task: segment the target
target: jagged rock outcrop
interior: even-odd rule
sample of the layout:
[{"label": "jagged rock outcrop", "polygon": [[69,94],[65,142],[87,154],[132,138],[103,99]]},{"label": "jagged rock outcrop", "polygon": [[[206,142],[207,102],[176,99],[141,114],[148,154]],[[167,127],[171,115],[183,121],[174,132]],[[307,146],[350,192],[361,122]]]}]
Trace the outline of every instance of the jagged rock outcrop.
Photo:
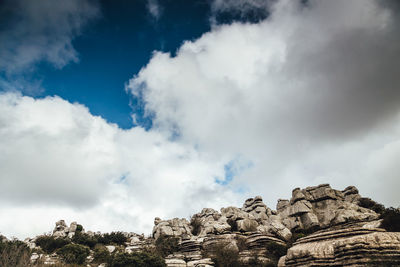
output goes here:
[{"label": "jagged rock outcrop", "polygon": [[[72,222],[70,225],[70,227],[67,226],[64,220],[60,220],[56,222],[56,225],[51,235],[57,238],[60,237],[67,237],[71,238],[74,236],[78,226],[77,222]],[[84,232],[83,228],[81,231]]]},{"label": "jagged rock outcrop", "polygon": [[[241,208],[235,207],[222,208],[218,211],[207,207],[192,216],[190,221],[176,218],[168,220],[155,219],[152,236],[147,237],[133,233],[123,233],[127,240],[124,244],[104,246],[112,254],[124,252],[129,253],[144,251],[155,251],[158,238],[165,237],[178,242],[173,252],[165,257],[167,267],[209,267],[214,266],[212,259],[218,250],[228,249],[236,254],[241,262],[248,263],[255,259],[264,263],[275,264],[280,255],[272,255],[275,248],[283,248],[286,252],[286,246],[290,246],[286,255],[280,258],[278,266],[380,266],[385,265],[400,266],[400,233],[387,232],[381,228],[381,221],[378,214],[372,210],[359,206],[360,194],[355,186],[349,186],[342,191],[333,189],[327,183],[312,187],[293,189],[291,199],[279,199],[275,211],[267,207],[260,196],[247,199]],[[77,232],[85,233],[89,236],[97,238],[103,234],[89,231],[85,232],[81,226],[74,222],[68,227],[64,220],[59,220],[50,236],[71,240]],[[60,261],[56,254],[47,255],[35,253],[31,258],[32,262],[40,260],[49,265]],[[30,248],[36,248],[36,238],[24,240]],[[85,262],[92,267],[101,265],[92,264],[93,250]],[[299,235],[305,236],[294,242]]]},{"label": "jagged rock outcrop", "polygon": [[190,223],[185,219],[181,219],[175,218],[171,220],[161,220],[160,218],[156,217],[154,221],[153,235],[155,239],[157,239],[161,236],[165,236],[170,237],[172,236],[177,237],[181,239],[188,239],[192,235]]},{"label": "jagged rock outcrop", "polygon": [[313,187],[308,187],[304,189],[297,188],[292,191],[292,197],[290,201],[286,200],[279,200],[277,206],[277,210],[283,224],[292,231],[298,229],[302,229],[306,230],[320,228],[326,228],[335,225],[350,222],[365,221],[369,221],[378,219],[379,215],[371,210],[358,206],[357,202],[360,197],[357,190],[354,186],[348,187],[342,191],[332,189],[328,183]]},{"label": "jagged rock outcrop", "polygon": [[[228,222],[228,218],[217,211],[213,209],[209,208],[204,208],[201,212],[193,215],[191,220],[193,225],[194,221],[199,225],[198,236],[205,236],[211,234],[222,234],[231,231],[231,227]],[[238,209],[233,207],[232,207],[232,209]]]}]

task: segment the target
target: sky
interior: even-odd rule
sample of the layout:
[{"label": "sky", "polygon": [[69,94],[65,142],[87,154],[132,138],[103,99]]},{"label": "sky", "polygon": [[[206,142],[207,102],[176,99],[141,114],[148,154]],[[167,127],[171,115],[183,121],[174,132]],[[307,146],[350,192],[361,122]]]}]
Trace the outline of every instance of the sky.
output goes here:
[{"label": "sky", "polygon": [[327,183],[340,190],[350,185],[356,186],[362,194],[388,206],[399,207],[400,125],[400,6],[397,1],[349,0],[328,1],[324,0],[140,0],[136,1],[48,0],[5,0],[0,2],[0,218],[0,233],[9,237],[25,238],[50,231],[57,220],[77,221],[90,231],[124,231],[151,234],[154,216],[166,219],[177,217],[186,218],[206,207],[217,208],[242,205],[248,197],[260,195],[272,210],[279,198],[290,199],[292,189]]}]

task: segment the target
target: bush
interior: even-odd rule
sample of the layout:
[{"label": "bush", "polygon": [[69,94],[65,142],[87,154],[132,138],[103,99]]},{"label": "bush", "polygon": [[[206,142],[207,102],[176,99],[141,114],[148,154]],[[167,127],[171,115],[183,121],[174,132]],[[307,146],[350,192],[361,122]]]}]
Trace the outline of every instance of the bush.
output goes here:
[{"label": "bush", "polygon": [[239,252],[235,249],[229,246],[229,243],[225,243],[220,243],[216,244],[209,248],[205,251],[205,256],[211,258],[215,264],[216,267],[238,267],[245,266],[239,262]]},{"label": "bush", "polygon": [[77,224],[76,232],[82,232],[83,228],[83,226],[79,224]]},{"label": "bush", "polygon": [[57,254],[65,261],[63,262],[74,264],[83,264],[85,261],[90,252],[88,247],[78,244],[69,244],[57,250]]},{"label": "bush", "polygon": [[50,254],[57,250],[58,249],[70,243],[70,241],[69,239],[57,238],[50,236],[41,236],[37,238],[35,243],[42,248],[42,250],[48,254]]},{"label": "bush", "polygon": [[374,211],[379,214],[383,214],[385,212],[385,208],[384,205],[378,203],[369,198],[360,198],[358,202],[358,205],[361,207],[373,210]]},{"label": "bush", "polygon": [[92,260],[96,263],[110,263],[112,258],[110,253],[106,247],[101,245],[96,245],[96,247],[94,249],[94,256],[93,254],[94,260]]},{"label": "bush", "polygon": [[282,256],[286,255],[287,251],[287,249],[286,245],[284,245],[274,242],[269,242],[266,244],[267,254],[266,256],[272,260],[273,262],[277,263]]},{"label": "bush", "polygon": [[24,267],[29,266],[30,262],[30,250],[25,243],[22,242],[17,240],[13,240],[13,241],[0,242],[0,266]]},{"label": "bush", "polygon": [[111,267],[166,267],[166,265],[164,259],[159,256],[143,252],[140,252],[136,253],[131,253],[133,254],[125,253],[120,253],[115,255],[112,259],[109,265]]},{"label": "bush", "polygon": [[127,237],[121,232],[112,232],[110,233],[106,233],[102,235],[96,235],[97,238],[99,243],[101,243],[105,245],[112,245],[110,244],[123,245],[126,241],[127,243]]},{"label": "bush", "polygon": [[391,208],[385,209],[385,210],[381,216],[382,220],[383,218],[381,226],[382,227],[388,231],[395,232],[400,232],[400,210],[392,207]]},{"label": "bush", "polygon": [[95,236],[91,236],[85,233],[79,232],[77,231],[73,237],[72,240],[72,242],[86,246],[90,247],[91,249],[99,242],[97,237]]},{"label": "bush", "polygon": [[163,257],[165,257],[173,253],[178,251],[179,247],[179,238],[175,237],[169,237],[161,236],[156,240],[155,244],[157,253],[158,254]]}]

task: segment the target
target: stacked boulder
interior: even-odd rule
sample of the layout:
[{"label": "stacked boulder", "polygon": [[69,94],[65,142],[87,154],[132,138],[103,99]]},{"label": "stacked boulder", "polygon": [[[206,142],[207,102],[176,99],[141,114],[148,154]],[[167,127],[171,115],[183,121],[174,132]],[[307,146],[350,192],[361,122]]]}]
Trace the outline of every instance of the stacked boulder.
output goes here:
[{"label": "stacked boulder", "polygon": [[162,220],[158,217],[154,218],[153,236],[156,240],[157,239],[162,236],[170,237],[172,236],[177,237],[181,239],[189,239],[192,234],[191,232],[191,228],[190,224],[188,220],[184,219],[175,218],[170,220]]},{"label": "stacked boulder", "polygon": [[[78,226],[77,222],[72,222],[69,227],[66,224],[64,220],[60,220],[56,222],[56,225],[51,235],[57,238],[62,238],[67,237],[72,238],[77,230]],[[84,232],[83,228],[82,230],[81,228],[82,232]]]}]

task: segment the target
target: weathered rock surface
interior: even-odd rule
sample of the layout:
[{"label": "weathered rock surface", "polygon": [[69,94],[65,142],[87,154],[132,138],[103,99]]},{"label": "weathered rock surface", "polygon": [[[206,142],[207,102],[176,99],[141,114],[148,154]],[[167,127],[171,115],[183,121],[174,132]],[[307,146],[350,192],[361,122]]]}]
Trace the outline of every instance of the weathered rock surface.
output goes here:
[{"label": "weathered rock surface", "polygon": [[181,219],[175,218],[171,220],[161,220],[161,219],[157,217],[154,221],[153,235],[155,239],[157,239],[161,236],[173,237],[177,237],[183,239],[187,239],[192,235],[191,231],[190,222],[185,219]]},{"label": "weathered rock surface", "polygon": [[[128,239],[127,243],[117,246],[110,245],[106,247],[110,253],[133,252],[154,250],[157,240],[161,237],[173,237],[178,239],[179,244],[172,254],[165,258],[168,267],[210,267],[215,265],[211,259],[215,256],[215,251],[227,248],[237,253],[241,262],[249,262],[255,258],[264,263],[274,263],[275,258],[268,249],[272,247],[291,246],[293,235],[310,234],[297,240],[289,249],[286,255],[279,260],[279,266],[400,266],[400,233],[387,232],[380,227],[379,215],[373,211],[359,206],[360,194],[355,186],[349,186],[342,191],[333,189],[327,184],[311,187],[294,189],[290,199],[279,199],[275,211],[267,207],[260,196],[247,199],[241,208],[235,207],[223,208],[219,211],[206,207],[200,212],[193,215],[190,221],[176,218],[169,220],[155,218],[152,236],[147,237],[133,233],[123,233]],[[56,224],[51,236],[58,238],[72,238],[78,230],[78,225],[75,221],[68,227],[64,220],[60,220]],[[48,264],[60,262],[56,254],[48,255],[32,254],[31,262],[40,260]],[[24,240],[31,249],[36,247],[35,238]],[[94,266],[91,262],[93,250],[88,258],[89,266]],[[95,232],[87,231],[88,236],[94,236]]]},{"label": "weathered rock surface", "polygon": [[286,200],[279,200],[277,206],[278,213],[283,224],[290,230],[302,229],[306,230],[320,228],[326,228],[335,225],[350,222],[365,221],[369,221],[378,219],[379,215],[371,210],[358,206],[357,202],[360,197],[357,189],[353,186],[348,187],[342,191],[332,189],[328,184],[324,184],[314,187],[308,187],[302,190],[298,188],[294,189],[290,201]]},{"label": "weathered rock surface", "polygon": [[[52,233],[52,236],[59,238],[67,237],[71,238],[74,236],[77,229],[77,222],[72,222],[70,225],[70,227],[67,226],[64,220],[60,220],[56,222],[56,225]],[[82,231],[83,232],[84,232],[83,228]]]},{"label": "weathered rock surface", "polygon": [[389,266],[400,266],[400,233],[386,232],[384,229],[355,226],[349,226],[339,229],[319,231],[315,233],[300,239],[288,250],[287,255],[281,258],[278,266],[356,266],[385,266],[393,264]]}]

